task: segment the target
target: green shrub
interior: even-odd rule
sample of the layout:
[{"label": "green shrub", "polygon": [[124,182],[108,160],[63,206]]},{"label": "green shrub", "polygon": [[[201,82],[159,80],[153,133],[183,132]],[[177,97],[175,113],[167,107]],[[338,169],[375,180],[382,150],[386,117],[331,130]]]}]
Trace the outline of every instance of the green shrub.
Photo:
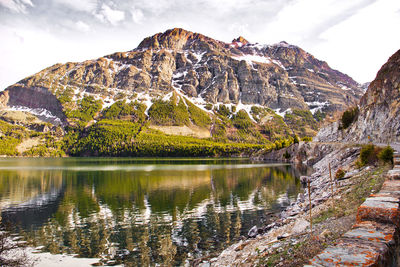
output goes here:
[{"label": "green shrub", "polygon": [[213,105],[209,103],[205,105],[205,109],[210,110],[211,111],[213,107]]},{"label": "green shrub", "polygon": [[344,178],[344,177],[346,173],[345,171],[340,168],[336,171],[335,176],[336,179],[340,179]]},{"label": "green shrub", "polygon": [[368,144],[363,146],[360,152],[360,156],[358,165],[362,167],[362,166],[374,164],[378,161],[378,156],[377,156],[381,150],[380,148],[376,147],[372,144]]},{"label": "green shrub", "polygon": [[312,137],[306,136],[305,136],[301,138],[302,141],[307,142],[311,142],[312,141]]},{"label": "green shrub", "polygon": [[381,160],[385,163],[393,163],[393,155],[394,151],[392,147],[388,146],[387,146],[379,152],[378,157]]},{"label": "green shrub", "polygon": [[358,107],[354,107],[349,109],[344,112],[341,118],[341,127],[342,129],[346,129],[357,119],[359,112],[359,111]]},{"label": "green shrub", "polygon": [[217,112],[219,114],[225,117],[229,117],[231,114],[231,112],[228,106],[224,105],[219,105]]}]

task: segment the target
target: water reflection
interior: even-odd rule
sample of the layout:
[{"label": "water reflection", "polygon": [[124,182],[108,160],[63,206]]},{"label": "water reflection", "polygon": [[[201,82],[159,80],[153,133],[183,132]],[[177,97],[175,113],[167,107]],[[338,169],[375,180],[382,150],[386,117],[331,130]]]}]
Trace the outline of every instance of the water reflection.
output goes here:
[{"label": "water reflection", "polygon": [[276,210],[289,203],[297,194],[300,188],[295,172],[289,165],[277,165],[255,164],[245,160],[192,160],[82,159],[5,159],[0,162],[0,204],[3,221],[10,221],[20,226],[22,235],[36,246],[42,245],[51,253],[70,253],[85,257],[101,257],[123,262],[128,266],[145,265],[160,263],[164,265],[178,265],[198,257],[221,250],[247,232],[249,228],[265,219],[266,210]]}]

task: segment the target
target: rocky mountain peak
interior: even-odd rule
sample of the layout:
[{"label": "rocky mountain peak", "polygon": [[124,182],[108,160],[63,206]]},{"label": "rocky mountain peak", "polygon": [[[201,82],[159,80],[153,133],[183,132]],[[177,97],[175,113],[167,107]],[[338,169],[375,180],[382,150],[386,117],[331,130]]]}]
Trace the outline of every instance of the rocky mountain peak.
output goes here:
[{"label": "rocky mountain peak", "polygon": [[233,44],[236,43],[242,43],[240,44],[245,45],[249,43],[244,37],[240,36],[239,37],[233,40],[232,42]]},{"label": "rocky mountain peak", "polygon": [[164,49],[181,50],[189,47],[195,42],[205,43],[217,45],[218,42],[212,39],[201,34],[185,30],[181,28],[175,28],[167,30],[163,33],[158,33],[150,37],[145,38],[139,45],[137,49]]},{"label": "rocky mountain peak", "polygon": [[[93,97],[102,103],[103,110],[119,100],[143,103],[148,111],[160,99],[170,99],[172,93],[191,102],[199,108],[208,112],[216,112],[221,104],[233,106],[239,110],[244,109],[251,117],[258,108],[268,108],[273,112],[289,120],[291,124],[301,128],[301,135],[313,135],[316,127],[309,131],[308,125],[313,125],[327,116],[357,103],[363,92],[356,82],[346,75],[329,67],[327,63],[320,61],[299,47],[282,42],[276,45],[252,44],[242,37],[237,38],[231,43],[222,42],[203,35],[179,28],[174,28],[144,39],[137,48],[126,52],[119,52],[96,59],[82,62],[54,65],[9,87],[0,96],[0,107],[34,111],[41,114],[43,110],[50,112],[48,118],[56,117],[65,125],[69,123],[64,115],[78,108],[83,98],[88,95]],[[296,116],[306,118],[302,124],[294,120]],[[36,99],[41,97],[47,101],[42,102]],[[256,117],[261,122],[262,117]]]}]

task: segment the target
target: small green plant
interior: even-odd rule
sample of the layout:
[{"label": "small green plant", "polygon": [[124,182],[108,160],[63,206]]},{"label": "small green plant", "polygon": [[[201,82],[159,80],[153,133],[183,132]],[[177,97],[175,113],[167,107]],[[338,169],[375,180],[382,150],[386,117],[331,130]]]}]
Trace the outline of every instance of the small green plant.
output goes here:
[{"label": "small green plant", "polygon": [[347,129],[357,118],[359,113],[359,109],[358,107],[354,107],[347,110],[343,113],[341,120],[341,125],[340,129]]},{"label": "small green plant", "polygon": [[363,166],[375,164],[378,160],[378,154],[380,153],[381,149],[377,147],[376,148],[373,144],[369,144],[363,146],[360,152],[360,157],[358,161],[356,163],[358,167],[363,167]]},{"label": "small green plant", "polygon": [[336,179],[340,179],[344,178],[344,177],[346,173],[345,171],[340,168],[336,171],[335,176]]},{"label": "small green plant", "polygon": [[209,103],[205,105],[205,109],[210,110],[214,109],[213,108],[213,105]]},{"label": "small green plant", "polygon": [[392,147],[388,146],[387,146],[379,152],[378,157],[379,159],[385,163],[393,163],[393,155],[394,151]]},{"label": "small green plant", "polygon": [[306,136],[300,139],[303,141],[306,142],[311,142],[312,141],[312,137]]}]

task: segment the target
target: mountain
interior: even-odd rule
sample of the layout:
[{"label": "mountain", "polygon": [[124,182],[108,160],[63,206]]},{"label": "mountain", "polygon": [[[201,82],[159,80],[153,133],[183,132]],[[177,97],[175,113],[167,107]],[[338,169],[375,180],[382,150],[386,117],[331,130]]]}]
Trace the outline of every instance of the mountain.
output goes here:
[{"label": "mountain", "polygon": [[321,130],[317,136],[317,140],[324,141],[346,141],[365,142],[370,141],[384,143],[396,142],[400,141],[400,49],[388,59],[378,72],[375,79],[371,82],[365,94],[360,101],[358,111],[353,113],[353,117],[350,125],[345,129],[339,129],[343,128],[340,121],[336,122]]},{"label": "mountain", "polygon": [[[119,52],[92,60],[53,65],[10,86],[0,93],[0,118],[6,121],[25,126],[32,130],[44,128],[65,133],[71,129],[80,129],[81,135],[88,135],[87,131],[100,125],[95,122],[106,119],[130,121],[167,134],[178,134],[233,142],[264,143],[295,135],[312,136],[317,132],[320,122],[327,116],[331,116],[358,102],[363,93],[361,86],[347,75],[330,68],[328,64],[317,59],[297,46],[282,42],[272,45],[254,44],[239,36],[229,44],[206,36],[181,29],[172,29],[144,39],[137,48],[126,52]],[[33,115],[48,126],[34,125],[31,120],[22,119]]]}]

